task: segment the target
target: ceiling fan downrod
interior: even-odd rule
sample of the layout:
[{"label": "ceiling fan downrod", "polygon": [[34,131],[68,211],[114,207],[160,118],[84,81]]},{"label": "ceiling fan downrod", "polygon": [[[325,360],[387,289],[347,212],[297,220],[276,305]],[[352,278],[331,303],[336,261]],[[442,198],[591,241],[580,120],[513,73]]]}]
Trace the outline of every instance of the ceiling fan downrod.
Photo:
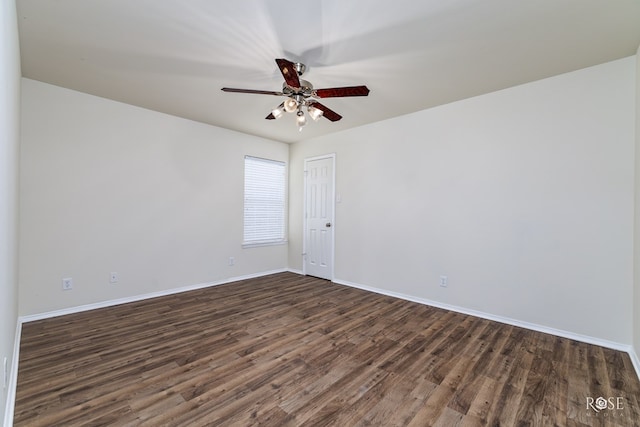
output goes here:
[{"label": "ceiling fan downrod", "polygon": [[306,70],[306,68],[305,64],[297,62],[295,63],[293,63],[294,68],[299,76],[302,76]]}]

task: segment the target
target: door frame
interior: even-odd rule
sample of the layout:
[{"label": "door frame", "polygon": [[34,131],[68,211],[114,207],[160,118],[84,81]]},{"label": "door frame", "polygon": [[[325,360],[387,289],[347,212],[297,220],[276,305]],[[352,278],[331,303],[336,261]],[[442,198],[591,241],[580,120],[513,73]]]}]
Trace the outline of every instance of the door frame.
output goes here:
[{"label": "door frame", "polygon": [[306,263],[307,245],[307,188],[308,163],[317,160],[331,159],[332,163],[332,187],[330,190],[333,201],[331,209],[331,214],[332,222],[331,231],[332,235],[330,249],[330,260],[331,264],[330,271],[330,279],[332,282],[334,278],[335,258],[335,251],[336,229],[335,224],[336,220],[335,215],[336,195],[335,191],[336,185],[336,153],[330,153],[328,154],[311,157],[304,159],[304,169],[303,173],[304,177],[303,192],[303,249],[302,258],[303,274],[307,275],[306,269],[307,269]]}]

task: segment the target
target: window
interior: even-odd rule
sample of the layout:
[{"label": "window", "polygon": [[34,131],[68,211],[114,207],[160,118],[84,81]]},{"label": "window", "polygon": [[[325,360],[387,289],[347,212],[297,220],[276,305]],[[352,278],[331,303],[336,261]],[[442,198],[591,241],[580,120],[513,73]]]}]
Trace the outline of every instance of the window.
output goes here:
[{"label": "window", "polygon": [[270,160],[247,156],[245,160],[244,203],[244,237],[243,246],[254,246],[285,243],[285,210],[286,202],[285,189],[286,174],[284,162]]}]

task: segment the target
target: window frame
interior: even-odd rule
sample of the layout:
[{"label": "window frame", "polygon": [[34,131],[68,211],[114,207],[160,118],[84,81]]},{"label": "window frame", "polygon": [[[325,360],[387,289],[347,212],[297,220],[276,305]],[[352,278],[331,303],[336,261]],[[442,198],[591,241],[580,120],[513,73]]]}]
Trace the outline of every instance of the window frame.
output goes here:
[{"label": "window frame", "polygon": [[[244,155],[243,182],[243,227],[242,248],[279,245],[288,243],[287,237],[288,233],[287,227],[288,213],[288,165],[286,161],[277,160],[254,156]],[[253,162],[253,166],[261,165],[268,168],[268,165],[272,165],[282,168],[282,199],[277,201],[271,206],[267,203],[265,207],[278,210],[282,209],[281,214],[268,216],[264,221],[275,218],[283,220],[281,226],[276,227],[278,236],[270,236],[266,238],[248,238],[247,228],[251,226],[247,224],[249,210],[252,203],[248,203],[252,197],[254,202],[253,209],[259,208],[260,201],[255,201],[255,195],[247,195],[248,178],[251,178],[248,174],[248,163]],[[260,183],[254,182],[249,182],[249,184],[254,186]],[[254,234],[258,235],[261,233],[254,230]],[[273,190],[266,188],[266,193]],[[268,178],[268,177],[262,174],[262,178]],[[270,171],[275,174],[276,172]]]}]

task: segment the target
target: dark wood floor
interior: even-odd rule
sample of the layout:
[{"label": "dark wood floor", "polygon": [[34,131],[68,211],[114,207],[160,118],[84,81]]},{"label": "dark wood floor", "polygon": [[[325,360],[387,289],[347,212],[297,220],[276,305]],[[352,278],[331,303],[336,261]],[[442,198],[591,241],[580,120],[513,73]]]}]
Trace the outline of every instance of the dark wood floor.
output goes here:
[{"label": "dark wood floor", "polygon": [[[285,273],[150,300],[28,323],[23,326],[15,414],[15,426],[99,425],[248,426],[452,426],[456,425],[527,426],[640,425],[640,385],[629,358],[625,353],[363,291],[304,276]],[[616,407],[598,410],[596,398],[615,398]]]}]

